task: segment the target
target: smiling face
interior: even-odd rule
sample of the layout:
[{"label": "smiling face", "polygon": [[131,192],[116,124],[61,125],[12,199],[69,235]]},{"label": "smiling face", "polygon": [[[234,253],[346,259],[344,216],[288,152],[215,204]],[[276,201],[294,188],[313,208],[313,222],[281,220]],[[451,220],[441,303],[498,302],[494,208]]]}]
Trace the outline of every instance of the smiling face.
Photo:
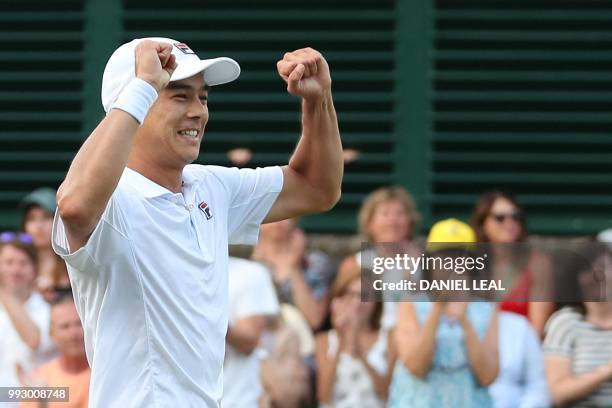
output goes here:
[{"label": "smiling face", "polygon": [[186,79],[172,82],[163,90],[159,94],[158,98],[151,108],[137,134],[133,151],[147,161],[155,163],[162,167],[181,168],[192,162],[198,157],[205,126],[208,120],[208,87],[204,84],[203,74],[198,74]]},{"label": "smiling face", "polygon": [[411,235],[410,227],[411,221],[402,202],[398,200],[390,200],[385,202],[380,203],[375,209],[371,219],[368,225],[368,232],[374,242],[399,242]]}]

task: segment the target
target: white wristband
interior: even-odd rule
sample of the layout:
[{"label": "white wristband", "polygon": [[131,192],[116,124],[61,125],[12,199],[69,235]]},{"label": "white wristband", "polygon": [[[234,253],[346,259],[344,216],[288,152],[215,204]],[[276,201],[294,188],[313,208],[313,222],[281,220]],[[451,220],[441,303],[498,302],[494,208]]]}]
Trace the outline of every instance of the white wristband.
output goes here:
[{"label": "white wristband", "polygon": [[158,94],[154,87],[147,82],[139,78],[133,78],[128,85],[126,85],[113,105],[111,109],[119,109],[128,113],[136,119],[141,124],[142,124],[147,114],[149,109],[158,97]]}]

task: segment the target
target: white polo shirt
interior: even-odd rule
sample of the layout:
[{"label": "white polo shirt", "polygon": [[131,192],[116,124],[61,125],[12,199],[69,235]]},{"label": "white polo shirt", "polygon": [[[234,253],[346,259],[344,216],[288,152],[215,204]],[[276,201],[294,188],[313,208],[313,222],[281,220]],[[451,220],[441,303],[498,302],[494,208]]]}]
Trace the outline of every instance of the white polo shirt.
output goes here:
[{"label": "white polo shirt", "polygon": [[183,193],[173,193],[127,167],[100,221],[85,246],[71,254],[61,218],[56,213],[53,231],[53,249],[66,261],[78,311],[84,327],[87,357],[92,370],[90,393],[90,408],[123,407],[218,407],[222,394],[222,367],[228,318],[228,244],[254,244],[257,240],[259,225],[269,211],[282,188],[283,180],[281,167],[240,170],[214,166],[189,165],[183,171]]}]

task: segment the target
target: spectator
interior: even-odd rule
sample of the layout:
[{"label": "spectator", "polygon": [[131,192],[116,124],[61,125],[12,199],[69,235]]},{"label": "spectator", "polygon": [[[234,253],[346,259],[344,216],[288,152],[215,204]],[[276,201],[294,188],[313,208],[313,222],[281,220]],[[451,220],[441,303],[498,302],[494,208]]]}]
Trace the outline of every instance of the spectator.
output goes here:
[{"label": "spectator", "polygon": [[500,370],[496,381],[488,388],[495,408],[540,408],[549,407],[551,403],[545,374],[543,356],[539,338],[525,317],[514,313],[502,311],[499,315],[499,344]]},{"label": "spectator", "polygon": [[[485,302],[441,301],[437,302],[408,302],[399,304],[395,340],[399,358],[392,379],[388,407],[428,407],[435,408],[490,407],[492,403],[486,387],[495,381],[498,370],[498,340],[497,313],[493,305]],[[457,220],[452,219],[436,223],[430,231],[428,242],[457,243],[457,247],[437,248],[435,255],[443,258],[465,255],[465,243],[475,242],[475,234],[469,226]],[[471,271],[459,274],[451,272],[455,279],[470,279]],[[441,271],[434,270],[432,276],[436,277]],[[428,256],[434,255],[429,251]]]},{"label": "spectator", "polygon": [[352,148],[348,148],[344,147],[342,156],[345,164],[348,164],[356,161],[360,158],[361,154],[359,150]]},{"label": "spectator", "polygon": [[[476,233],[477,242],[491,243],[488,263],[492,269],[494,279],[502,279],[505,287],[510,289],[500,306],[500,310],[517,313],[528,318],[540,338],[543,336],[544,325],[555,308],[552,298],[552,267],[550,259],[541,252],[534,250],[525,255],[517,256],[515,251],[529,250],[525,245],[511,245],[525,242],[527,234],[526,220],[523,209],[514,197],[507,193],[499,191],[490,191],[482,194],[475,206],[472,217],[472,226]],[[529,301],[531,297],[540,301]]]},{"label": "spectator", "polygon": [[388,348],[387,332],[380,329],[380,318],[382,311],[382,302],[361,302],[361,290],[360,267],[345,270],[336,277],[332,289],[331,313],[333,329],[327,332],[321,333],[316,337],[317,393],[319,403],[327,407],[340,408],[362,407],[367,408],[383,407],[386,399],[390,377],[390,369],[393,365],[394,356],[392,352],[393,348]]},{"label": "spectator", "polygon": [[253,156],[253,152],[249,148],[245,147],[239,147],[231,149],[227,153],[227,157],[231,164],[241,168],[247,165],[251,160]]},{"label": "spectator", "polygon": [[263,265],[252,261],[229,257],[229,326],[226,338],[227,344],[223,370],[223,391],[222,406],[228,408],[256,408],[261,394],[260,371],[259,360],[255,352],[267,324],[267,319],[279,313],[279,306],[269,273]]},{"label": "spectator", "polygon": [[333,267],[329,258],[325,253],[315,250],[307,250],[306,238],[303,232],[297,225],[297,219],[289,219],[278,222],[261,225],[259,240],[254,250],[253,259],[263,262],[271,268],[273,278],[278,290],[279,299],[281,303],[287,303],[295,305],[305,317],[313,331],[317,331],[321,326],[327,314],[329,305],[328,290],[333,274]]},{"label": "spectator", "polygon": [[[421,253],[421,249],[414,244],[413,239],[421,218],[413,199],[409,193],[400,186],[381,187],[369,194],[364,201],[359,212],[358,218],[360,231],[366,241],[372,244],[381,243],[396,244],[398,253],[402,252],[416,255]],[[397,301],[402,299],[391,298],[385,293],[385,302],[383,310],[382,327],[387,330],[394,326]],[[361,266],[362,259],[369,259],[375,256],[361,251],[345,258],[340,267],[340,273],[348,269]],[[396,271],[386,271],[385,276],[400,273]],[[372,265],[363,265],[368,268]]]},{"label": "spectator", "polygon": [[[547,324],[544,345],[546,372],[553,402],[559,406],[586,407],[612,407],[612,286],[609,282],[612,277],[612,256],[608,247],[602,244],[596,245],[591,244],[585,251],[581,251],[581,256],[576,256],[567,264],[574,282],[568,286],[578,293],[573,302],[569,302],[552,316]],[[607,301],[592,301],[598,298],[602,283],[607,292],[603,295]]]},{"label": "spectator", "polygon": [[19,206],[23,209],[22,229],[32,237],[33,245],[36,249],[38,262],[38,275],[36,286],[46,300],[51,303],[57,295],[70,290],[70,283],[65,263],[54,252],[51,245],[51,234],[53,219],[56,208],[56,191],[50,188],[40,188],[31,192],[21,201]]},{"label": "spectator", "polygon": [[301,355],[299,337],[289,325],[280,325],[270,338],[268,352],[262,363],[261,378],[264,391],[260,399],[260,408],[311,408],[311,386],[309,378],[309,369]]},{"label": "spectator", "polygon": [[32,239],[29,235],[5,232],[0,235],[0,386],[18,386],[17,366],[28,372],[35,365],[42,362],[51,345],[49,338],[49,323],[50,307],[39,294],[34,291],[34,284],[36,277],[36,253],[31,243]]},{"label": "spectator", "polygon": [[[90,370],[85,351],[83,329],[72,296],[63,295],[51,307],[51,323],[50,334],[59,351],[59,356],[55,359],[46,364],[41,366],[21,381],[24,386],[69,387],[69,402],[48,402],[44,408],[87,408],[90,377]],[[40,408],[41,404],[37,402],[26,402],[21,404],[20,408]]]}]

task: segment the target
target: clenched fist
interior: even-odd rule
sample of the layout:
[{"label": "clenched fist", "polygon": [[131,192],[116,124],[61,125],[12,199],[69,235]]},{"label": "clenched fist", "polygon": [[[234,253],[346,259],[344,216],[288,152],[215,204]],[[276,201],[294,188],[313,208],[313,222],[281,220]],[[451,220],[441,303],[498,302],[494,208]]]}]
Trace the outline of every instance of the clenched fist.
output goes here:
[{"label": "clenched fist", "polygon": [[166,87],[170,80],[170,78],[177,66],[175,57],[172,53],[172,44],[160,42],[156,42],[149,40],[144,40],[138,44],[135,50],[135,61],[136,77],[146,81],[151,85],[159,92]]},{"label": "clenched fist", "polygon": [[321,97],[331,90],[331,78],[327,62],[319,52],[311,48],[304,48],[291,52],[285,53],[282,60],[277,61],[277,69],[279,74],[287,84],[287,91],[292,95],[301,97],[307,100],[315,100]]}]

